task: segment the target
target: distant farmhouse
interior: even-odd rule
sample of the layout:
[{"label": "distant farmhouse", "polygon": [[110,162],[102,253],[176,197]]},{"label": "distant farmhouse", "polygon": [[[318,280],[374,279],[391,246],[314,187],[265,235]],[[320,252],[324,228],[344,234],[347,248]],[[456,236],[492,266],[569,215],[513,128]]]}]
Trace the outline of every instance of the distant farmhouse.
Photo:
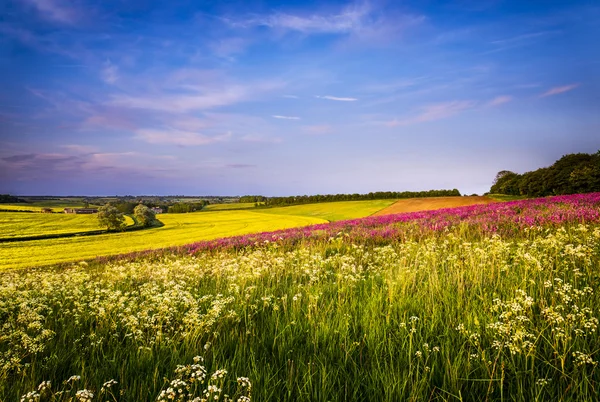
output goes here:
[{"label": "distant farmhouse", "polygon": [[152,207],[151,209],[155,214],[159,214],[163,213],[163,209],[159,207]]},{"label": "distant farmhouse", "polygon": [[93,214],[98,212],[98,209],[90,208],[64,208],[64,213],[69,214]]}]

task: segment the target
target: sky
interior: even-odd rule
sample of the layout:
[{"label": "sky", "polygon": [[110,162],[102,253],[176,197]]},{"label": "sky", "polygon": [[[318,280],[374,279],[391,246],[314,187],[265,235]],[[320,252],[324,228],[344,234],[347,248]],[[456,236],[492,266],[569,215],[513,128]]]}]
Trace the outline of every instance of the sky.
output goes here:
[{"label": "sky", "polygon": [[23,195],[231,195],[259,194],[268,196],[458,189],[464,194],[488,192],[497,171],[508,170],[521,173],[550,165],[563,155],[576,152],[595,153],[600,147],[600,4],[596,1],[504,1],[500,0],[414,1],[243,1],[5,0],[0,3],[0,193]]}]

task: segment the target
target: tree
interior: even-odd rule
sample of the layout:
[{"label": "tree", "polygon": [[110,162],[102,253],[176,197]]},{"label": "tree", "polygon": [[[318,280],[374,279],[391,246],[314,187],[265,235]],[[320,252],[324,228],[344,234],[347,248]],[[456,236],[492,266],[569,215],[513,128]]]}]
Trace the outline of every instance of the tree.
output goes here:
[{"label": "tree", "polygon": [[108,230],[122,230],[126,227],[125,218],[123,214],[115,207],[109,204],[106,204],[98,209],[97,217],[99,222],[101,226],[106,226]]},{"label": "tree", "polygon": [[156,220],[155,214],[153,210],[142,204],[140,204],[135,207],[133,212],[136,219],[142,226],[147,227],[151,226]]}]

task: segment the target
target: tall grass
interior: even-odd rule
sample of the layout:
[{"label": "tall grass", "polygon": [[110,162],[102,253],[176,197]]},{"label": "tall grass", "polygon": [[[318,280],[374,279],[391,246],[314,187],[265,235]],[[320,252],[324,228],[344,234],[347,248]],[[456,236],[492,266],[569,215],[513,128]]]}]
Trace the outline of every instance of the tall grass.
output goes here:
[{"label": "tall grass", "polygon": [[343,235],[289,248],[273,243],[242,250],[227,250],[125,262],[80,264],[65,268],[5,272],[0,278],[0,400],[14,401],[29,393],[30,400],[110,400],[133,401],[205,398],[268,401],[415,401],[428,400],[451,401],[594,401],[600,391],[600,375],[597,365],[600,343],[597,331],[599,311],[600,224],[565,223],[558,227],[531,226],[517,236],[475,235],[461,225],[444,230],[444,235],[418,236],[378,246]]}]

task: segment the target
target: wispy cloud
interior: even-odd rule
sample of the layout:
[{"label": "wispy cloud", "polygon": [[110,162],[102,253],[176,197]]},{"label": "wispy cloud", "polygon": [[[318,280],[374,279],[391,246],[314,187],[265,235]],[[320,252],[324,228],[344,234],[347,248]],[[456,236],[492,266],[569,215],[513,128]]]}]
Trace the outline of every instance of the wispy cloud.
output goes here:
[{"label": "wispy cloud", "polygon": [[56,22],[66,24],[73,24],[79,21],[81,17],[81,11],[73,7],[72,3],[68,5],[66,1],[56,0],[23,0],[24,2],[29,4],[35,8],[42,18]]},{"label": "wispy cloud", "polygon": [[205,110],[237,103],[247,98],[249,94],[245,87],[239,86],[233,86],[224,89],[223,91],[213,91],[195,95],[180,94],[178,95],[161,95],[153,96],[150,94],[143,96],[117,95],[113,97],[111,104],[124,107],[136,109],[142,109],[171,112],[187,112],[197,110]]},{"label": "wispy cloud", "polygon": [[98,150],[96,147],[85,145],[71,144],[67,144],[69,145],[62,145],[61,148],[63,148],[69,151],[79,154],[86,154],[98,152]]},{"label": "wispy cloud", "polygon": [[414,116],[401,119],[396,119],[386,122],[385,124],[390,127],[400,126],[438,120],[451,117],[476,106],[476,102],[467,100],[461,101],[456,101],[427,105],[422,107]]},{"label": "wispy cloud", "polygon": [[220,142],[228,141],[231,137],[231,132],[214,136],[209,136],[199,133],[168,128],[166,129],[147,129],[137,130],[135,134],[136,138],[152,144],[169,144],[183,146],[196,146],[207,145]]},{"label": "wispy cloud", "polygon": [[483,53],[488,54],[515,48],[532,45],[540,41],[552,36],[558,35],[563,32],[559,30],[550,30],[546,31],[543,31],[528,33],[490,42],[495,48]]},{"label": "wispy cloud", "polygon": [[367,18],[371,12],[371,8],[369,4],[365,2],[361,4],[353,4],[342,9],[339,13],[327,14],[318,14],[298,15],[279,12],[264,16],[256,16],[242,20],[225,20],[232,25],[243,27],[264,26],[275,29],[294,31],[300,32],[306,34],[337,34],[348,33],[353,31],[368,23]]},{"label": "wispy cloud", "polygon": [[[59,175],[68,174],[71,178],[85,175],[87,181],[93,176],[97,177],[108,175],[122,179],[125,175],[140,177],[165,176],[172,174],[169,165],[177,160],[168,155],[152,155],[129,151],[130,152],[85,152],[76,154],[54,153],[43,153],[17,154],[0,158],[0,164],[4,166],[0,170],[0,177],[5,176],[9,177],[16,176],[21,177],[25,180],[50,179]],[[157,160],[162,161],[157,169]]]},{"label": "wispy cloud", "polygon": [[284,98],[294,99],[298,99],[299,97],[295,95],[283,95]]},{"label": "wispy cloud", "polygon": [[545,97],[552,96],[568,92],[580,86],[578,82],[573,84],[558,87],[554,87],[552,88],[540,95],[540,97]]},{"label": "wispy cloud", "polygon": [[109,101],[111,105],[136,109],[142,109],[178,113],[213,109],[218,107],[231,105],[258,97],[267,92],[284,87],[284,83],[277,80],[271,80],[245,84],[216,83],[190,84],[180,84],[175,87],[166,87],[156,93],[146,93],[138,95],[116,95]]},{"label": "wispy cloud", "polygon": [[274,115],[272,115],[272,117],[278,119],[295,120],[300,120],[300,117],[292,116]]},{"label": "wispy cloud", "polygon": [[329,134],[333,132],[333,127],[329,125],[325,124],[321,125],[317,125],[305,126],[303,128],[306,133],[312,135],[320,135]]},{"label": "wispy cloud", "polygon": [[283,142],[281,138],[275,137],[269,137],[262,135],[250,134],[249,134],[242,136],[240,139],[245,142],[252,143],[263,143],[278,144]]},{"label": "wispy cloud", "polygon": [[234,37],[224,38],[215,41],[209,44],[209,47],[213,52],[216,56],[223,58],[229,59],[233,59],[233,56],[243,53],[250,44],[250,40],[248,38]]},{"label": "wispy cloud", "polygon": [[485,105],[489,107],[499,106],[506,103],[510,102],[513,100],[513,96],[503,95],[502,96],[498,96],[491,100]]},{"label": "wispy cloud", "polygon": [[492,41],[491,43],[495,45],[504,45],[530,41],[539,38],[551,35],[559,34],[563,31],[557,30],[548,30],[546,31],[542,31],[524,34],[511,37],[499,40]]},{"label": "wispy cloud", "polygon": [[332,96],[326,95],[328,96],[314,96],[317,98],[330,100],[337,101],[342,101],[347,102],[351,101],[355,101],[359,100],[357,98],[345,97],[338,97]]},{"label": "wispy cloud", "polygon": [[258,165],[250,164],[227,164],[226,167],[228,168],[237,169],[241,169],[256,168],[257,166]]},{"label": "wispy cloud", "polygon": [[114,65],[110,60],[107,60],[104,64],[103,68],[101,72],[101,77],[103,81],[109,84],[114,84],[119,78],[119,70],[118,66]]}]

